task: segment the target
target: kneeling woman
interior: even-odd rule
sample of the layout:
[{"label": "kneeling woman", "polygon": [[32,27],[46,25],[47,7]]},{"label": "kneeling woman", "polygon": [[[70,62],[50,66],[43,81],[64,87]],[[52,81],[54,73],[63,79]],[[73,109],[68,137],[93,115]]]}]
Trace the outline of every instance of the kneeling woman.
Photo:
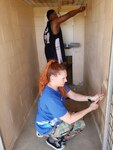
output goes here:
[{"label": "kneeling woman", "polygon": [[[103,94],[97,94],[94,96],[87,96],[79,94],[74,92],[66,85],[67,79],[66,80],[67,74],[66,69],[64,65],[60,64],[55,60],[50,60],[47,64],[45,69],[41,76],[39,88],[40,96],[38,103],[38,109],[36,113],[35,124],[35,125],[37,136],[46,136],[47,138],[46,142],[47,144],[55,149],[62,150],[65,146],[65,142],[71,137],[75,135],[82,130],[85,126],[84,120],[80,120],[81,118],[90,112],[97,109],[99,107],[98,106],[97,102],[101,99],[103,98]],[[76,101],[86,101],[91,100],[89,101],[94,101],[89,107],[81,111],[76,113],[69,113],[65,106],[65,98],[68,97]]]}]

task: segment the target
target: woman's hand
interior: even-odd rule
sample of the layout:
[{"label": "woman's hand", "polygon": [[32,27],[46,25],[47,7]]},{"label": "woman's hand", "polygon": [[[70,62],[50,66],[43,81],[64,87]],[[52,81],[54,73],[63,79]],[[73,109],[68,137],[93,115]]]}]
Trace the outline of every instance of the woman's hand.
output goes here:
[{"label": "woman's hand", "polygon": [[97,102],[102,100],[104,98],[104,94],[103,93],[101,94],[97,94],[93,96],[91,96],[91,101],[97,101]]},{"label": "woman's hand", "polygon": [[98,107],[98,103],[97,105],[98,100],[90,104],[89,109],[92,111],[97,109]]}]

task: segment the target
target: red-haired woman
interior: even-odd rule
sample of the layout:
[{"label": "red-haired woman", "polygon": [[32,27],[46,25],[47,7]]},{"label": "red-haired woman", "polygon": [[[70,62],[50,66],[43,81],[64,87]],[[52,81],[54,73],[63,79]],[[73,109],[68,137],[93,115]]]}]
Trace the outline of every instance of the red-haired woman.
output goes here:
[{"label": "red-haired woman", "polygon": [[[84,120],[80,120],[81,118],[90,112],[97,109],[99,107],[98,106],[97,102],[101,99],[103,99],[104,95],[102,94],[97,94],[94,96],[87,96],[75,93],[66,85],[67,79],[66,80],[67,74],[66,69],[64,65],[60,64],[55,60],[50,60],[47,64],[45,69],[41,76],[39,88],[40,96],[38,103],[38,109],[36,114],[35,123],[36,132],[38,136],[47,136],[47,138],[46,143],[55,149],[62,150],[65,146],[65,144],[66,140],[73,136],[77,134],[78,131],[82,130],[85,126]],[[65,98],[68,97],[76,101],[94,101],[89,107],[79,112],[75,113],[71,113],[66,109],[65,104]]]}]

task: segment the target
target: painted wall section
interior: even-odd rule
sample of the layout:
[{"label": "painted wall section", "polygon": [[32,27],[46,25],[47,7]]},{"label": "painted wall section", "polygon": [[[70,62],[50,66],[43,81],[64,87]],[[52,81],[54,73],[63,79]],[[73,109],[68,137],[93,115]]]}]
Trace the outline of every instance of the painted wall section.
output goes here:
[{"label": "painted wall section", "polygon": [[[74,55],[77,55],[77,60],[76,60],[75,59],[73,63],[75,66],[74,72],[75,73],[76,71],[76,78],[78,82],[76,83],[82,82],[83,80],[83,75],[84,57],[84,19],[85,21],[84,13],[79,13],[81,14],[77,14],[75,17],[71,18],[67,21],[61,24],[62,32],[64,33],[63,36],[64,42],[67,42],[68,45],[71,42],[80,42],[81,45],[79,49],[79,52],[76,53],[76,50],[73,51]],[[40,64],[39,63],[40,73],[41,73],[46,63],[46,60],[44,50],[43,33],[46,26],[47,20],[46,14],[49,9],[53,9],[57,11],[55,12],[58,12],[58,7],[50,7],[52,8],[46,7],[35,7],[34,10],[34,19],[35,25],[36,37],[37,47],[38,57]],[[78,8],[66,6],[65,7],[61,7],[59,11],[60,11],[61,14],[63,14],[69,11]],[[75,65],[75,60],[77,64]]]},{"label": "painted wall section", "polygon": [[[67,50],[70,56],[71,53],[72,55],[72,62],[73,68],[72,72],[73,76],[73,83],[76,85],[83,83],[83,77],[84,67],[83,69],[84,65],[84,31],[85,19],[84,12],[82,13],[80,13],[75,16],[71,18],[65,22],[61,24],[62,31],[63,35],[64,43],[68,44],[73,42],[76,43],[80,43],[80,47],[76,48],[70,49]],[[69,11],[68,9],[67,13]]]},{"label": "painted wall section", "polygon": [[38,68],[37,55],[34,32],[34,30],[33,9],[19,0],[7,0],[9,1],[0,0],[0,126],[3,137],[4,142],[5,144],[6,150],[11,150],[22,128],[27,115],[35,98],[37,93],[36,86],[36,82],[35,78],[38,78]]},{"label": "painted wall section", "polygon": [[[108,76],[109,68],[110,49],[111,43],[111,38],[113,23],[113,2],[112,0],[106,1],[108,0],[98,0],[92,1],[94,0],[88,0],[87,8],[86,13],[85,35],[85,52],[84,77],[86,87],[88,94],[92,95],[98,92],[100,92],[104,89],[106,92]],[[96,110],[95,116],[97,123],[99,127],[99,134],[102,141],[103,136],[104,122],[105,109],[106,103],[106,97],[100,104],[100,108],[97,112]]]},{"label": "painted wall section", "polygon": [[46,11],[49,10],[45,7],[41,7],[37,8],[38,7],[34,8],[34,19],[35,27],[36,41],[37,49],[39,64],[39,72],[41,73],[43,70],[47,61],[46,60],[44,50],[44,48],[43,35],[46,24]]}]

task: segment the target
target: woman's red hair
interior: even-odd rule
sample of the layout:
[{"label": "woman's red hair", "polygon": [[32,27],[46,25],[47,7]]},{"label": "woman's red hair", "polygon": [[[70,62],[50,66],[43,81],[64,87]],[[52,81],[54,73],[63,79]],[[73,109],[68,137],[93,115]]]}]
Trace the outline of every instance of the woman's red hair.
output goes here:
[{"label": "woman's red hair", "polygon": [[[56,75],[60,72],[58,71],[65,70],[66,70],[65,66],[61,64],[57,63],[59,62],[55,60],[50,60],[47,64],[40,78],[39,89],[39,94],[42,94],[42,90],[43,91],[45,87],[48,83],[50,80],[50,76],[52,75]],[[66,97],[67,93],[66,95],[66,91],[64,87],[59,87],[59,91],[60,90],[62,95]]]}]

